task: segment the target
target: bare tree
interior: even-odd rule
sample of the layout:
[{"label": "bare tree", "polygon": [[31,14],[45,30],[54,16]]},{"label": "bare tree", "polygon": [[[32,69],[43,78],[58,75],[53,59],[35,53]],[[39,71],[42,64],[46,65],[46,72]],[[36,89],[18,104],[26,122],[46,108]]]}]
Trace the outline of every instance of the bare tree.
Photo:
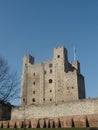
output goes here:
[{"label": "bare tree", "polygon": [[16,72],[11,71],[9,66],[6,60],[1,55],[0,58],[0,100],[2,101],[3,99],[4,102],[8,102],[14,99],[19,98],[18,93],[19,95],[19,90],[18,86],[19,82],[18,76]]}]

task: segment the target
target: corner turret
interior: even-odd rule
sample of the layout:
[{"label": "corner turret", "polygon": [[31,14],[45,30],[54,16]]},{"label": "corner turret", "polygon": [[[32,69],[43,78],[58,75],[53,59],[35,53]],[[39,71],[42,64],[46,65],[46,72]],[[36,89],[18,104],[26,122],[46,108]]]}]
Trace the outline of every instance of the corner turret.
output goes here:
[{"label": "corner turret", "polygon": [[73,69],[75,69],[79,72],[77,73],[80,73],[80,63],[77,61],[72,61],[71,64]]},{"label": "corner turret", "polygon": [[33,57],[30,55],[25,55],[23,59],[23,66],[22,75],[21,80],[22,78],[21,87],[22,85],[21,92],[21,105],[26,105],[27,103],[27,91],[29,86],[28,85],[28,64],[31,63],[29,64],[34,64],[34,57]]}]

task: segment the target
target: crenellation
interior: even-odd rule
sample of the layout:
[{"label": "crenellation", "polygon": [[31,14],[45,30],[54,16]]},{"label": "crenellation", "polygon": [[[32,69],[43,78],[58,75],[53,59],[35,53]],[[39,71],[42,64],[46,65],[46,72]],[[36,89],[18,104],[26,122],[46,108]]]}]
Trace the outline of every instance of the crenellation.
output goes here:
[{"label": "crenellation", "polygon": [[27,63],[34,64],[34,57],[30,55],[25,55],[23,59],[24,64],[29,64]]}]

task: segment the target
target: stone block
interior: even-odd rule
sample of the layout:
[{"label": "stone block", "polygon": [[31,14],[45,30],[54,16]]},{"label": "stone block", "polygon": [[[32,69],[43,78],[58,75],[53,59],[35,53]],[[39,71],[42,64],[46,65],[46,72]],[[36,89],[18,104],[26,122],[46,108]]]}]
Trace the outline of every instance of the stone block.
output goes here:
[{"label": "stone block", "polygon": [[60,122],[61,129],[62,128],[64,128],[65,122],[64,123],[64,118],[63,117],[59,118]]},{"label": "stone block", "polygon": [[15,128],[15,126],[16,122],[12,120],[10,120],[9,123],[9,128]]},{"label": "stone block", "polygon": [[45,119],[45,122],[46,128],[49,128],[49,119],[47,119],[49,118]]},{"label": "stone block", "polygon": [[49,124],[50,122],[50,128],[53,128],[53,123],[54,125],[53,119],[50,119]]},{"label": "stone block", "polygon": [[63,117],[59,119],[60,121],[61,128],[71,128],[72,126],[72,117]]},{"label": "stone block", "polygon": [[43,128],[44,126],[44,122],[45,124],[44,119],[40,119],[39,122],[40,128]]},{"label": "stone block", "polygon": [[84,127],[82,128],[86,128],[86,124],[87,120],[86,121],[86,116],[75,116],[76,117],[73,117],[74,126],[76,129],[76,127],[81,128]]},{"label": "stone block", "polygon": [[31,119],[31,128],[37,128],[38,123],[38,119]]},{"label": "stone block", "polygon": [[9,123],[7,122],[9,121],[2,121],[3,125],[3,128],[8,128]]},{"label": "stone block", "polygon": [[22,128],[23,126],[23,121],[19,120],[17,120],[16,123],[16,127],[18,128]]},{"label": "stone block", "polygon": [[59,119],[57,118],[52,119],[54,120],[54,127],[57,128],[59,127]]},{"label": "stone block", "polygon": [[30,120],[26,120],[24,121],[25,127],[26,128],[30,128]]},{"label": "stone block", "polygon": [[98,127],[98,115],[88,115],[87,118],[89,127]]}]

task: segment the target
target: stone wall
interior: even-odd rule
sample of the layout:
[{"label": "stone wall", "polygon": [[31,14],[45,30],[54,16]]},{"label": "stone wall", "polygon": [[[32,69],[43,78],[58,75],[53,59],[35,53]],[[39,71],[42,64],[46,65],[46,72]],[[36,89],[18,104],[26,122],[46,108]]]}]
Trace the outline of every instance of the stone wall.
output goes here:
[{"label": "stone wall", "polygon": [[96,99],[85,99],[73,101],[59,103],[57,104],[55,103],[40,105],[39,104],[27,106],[21,107],[17,107],[12,109],[11,115],[11,119],[14,120],[21,119],[21,120],[25,118],[25,119],[38,118],[56,118],[64,116],[64,117],[68,116],[83,115],[98,114],[98,98],[94,98]]},{"label": "stone wall", "polygon": [[73,128],[71,127],[76,128],[82,128],[91,127],[89,128],[94,127],[98,127],[98,114],[96,115],[92,115],[76,116],[70,116],[66,117],[62,116],[64,117],[54,118],[42,118],[36,119],[34,118],[26,120],[16,120],[4,121],[0,121],[0,128]]}]

